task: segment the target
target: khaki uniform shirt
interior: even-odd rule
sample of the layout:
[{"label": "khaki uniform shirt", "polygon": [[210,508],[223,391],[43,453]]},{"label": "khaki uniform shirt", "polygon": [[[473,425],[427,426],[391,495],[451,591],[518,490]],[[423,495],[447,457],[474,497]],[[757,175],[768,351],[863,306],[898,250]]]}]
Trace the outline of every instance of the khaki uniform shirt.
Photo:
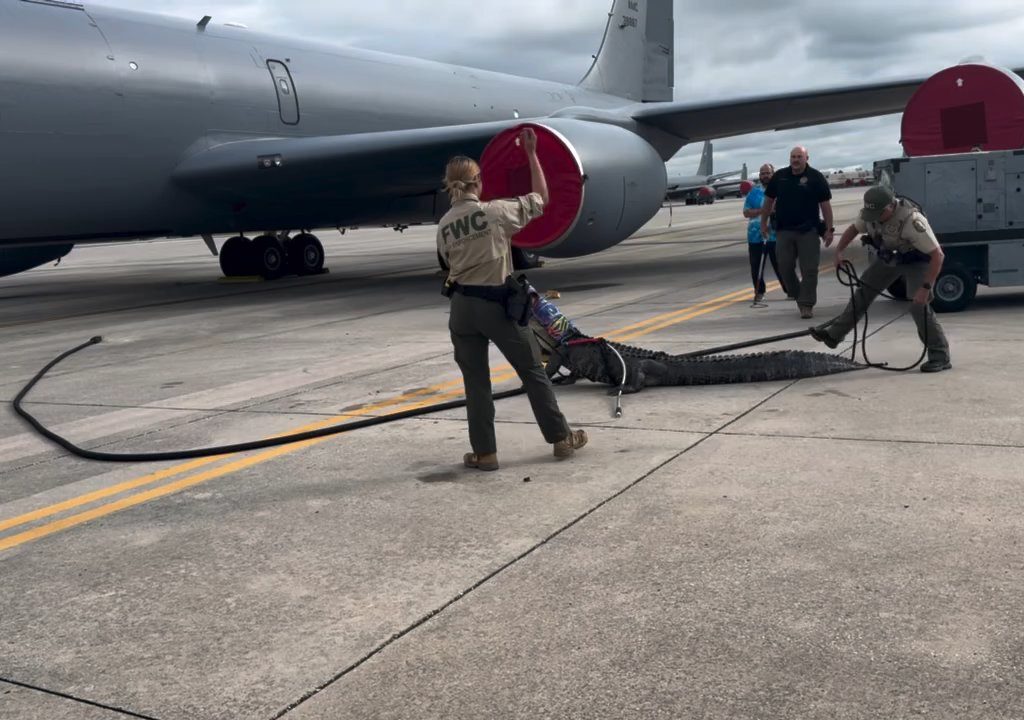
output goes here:
[{"label": "khaki uniform shirt", "polygon": [[928,254],[939,248],[939,243],[925,216],[911,205],[899,201],[891,218],[885,222],[868,222],[859,217],[854,222],[857,232],[869,235],[876,240],[881,239],[884,249],[904,253],[915,250]]},{"label": "khaki uniform shirt", "polygon": [[531,193],[514,199],[482,202],[474,195],[468,194],[454,204],[439,222],[437,233],[437,249],[449,267],[449,280],[464,285],[501,286],[513,270],[511,255],[511,237],[534,219],[543,215],[544,205],[539,193]]}]

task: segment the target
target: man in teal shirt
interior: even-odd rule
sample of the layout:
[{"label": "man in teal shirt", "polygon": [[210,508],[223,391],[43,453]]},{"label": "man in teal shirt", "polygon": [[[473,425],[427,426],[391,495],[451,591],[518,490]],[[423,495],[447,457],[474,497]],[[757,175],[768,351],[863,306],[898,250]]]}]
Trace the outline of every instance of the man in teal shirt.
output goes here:
[{"label": "man in teal shirt", "polygon": [[760,226],[761,209],[764,203],[765,195],[764,189],[774,174],[774,167],[770,164],[764,164],[759,171],[759,185],[750,190],[744,203],[743,214],[748,219],[747,239],[751,273],[755,293],[754,304],[761,304],[766,290],[763,270],[765,262],[765,254],[769,258],[776,276],[781,278],[777,263],[775,230],[771,226],[767,240],[762,237]]}]

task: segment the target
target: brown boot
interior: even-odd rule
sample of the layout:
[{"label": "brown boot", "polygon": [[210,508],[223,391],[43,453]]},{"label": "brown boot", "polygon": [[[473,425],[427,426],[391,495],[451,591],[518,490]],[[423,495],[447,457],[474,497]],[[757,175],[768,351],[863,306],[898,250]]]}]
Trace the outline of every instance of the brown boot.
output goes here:
[{"label": "brown boot", "polygon": [[554,455],[556,458],[563,459],[572,457],[577,449],[580,449],[586,445],[588,441],[588,436],[584,430],[570,430],[569,436],[562,440],[554,443]]},{"label": "brown boot", "polygon": [[482,454],[478,455],[474,453],[468,453],[464,455],[464,465],[468,468],[473,468],[485,471],[494,471],[499,469],[498,459],[496,453]]}]

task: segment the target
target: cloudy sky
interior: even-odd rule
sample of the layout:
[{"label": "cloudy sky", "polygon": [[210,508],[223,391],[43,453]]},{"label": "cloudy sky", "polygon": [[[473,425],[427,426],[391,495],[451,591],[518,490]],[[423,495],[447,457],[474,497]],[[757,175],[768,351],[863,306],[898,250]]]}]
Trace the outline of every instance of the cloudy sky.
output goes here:
[{"label": "cloudy sky", "polygon": [[[971,56],[1009,67],[1024,68],[1024,4],[1019,0],[860,0],[840,3],[823,0],[675,0],[676,100],[713,99],[928,75]],[[604,31],[611,0],[339,0],[99,0],[103,4],[198,18],[209,13],[216,22],[240,21],[254,30],[297,36],[575,84],[587,70]],[[762,162],[785,163],[790,146],[803,143],[810,149],[811,163],[819,168],[869,166],[876,159],[901,155],[898,115],[777,133],[761,133],[715,142],[715,170],[727,170],[746,162],[753,170]],[[670,163],[672,171],[695,171],[700,146],[685,147]]]}]

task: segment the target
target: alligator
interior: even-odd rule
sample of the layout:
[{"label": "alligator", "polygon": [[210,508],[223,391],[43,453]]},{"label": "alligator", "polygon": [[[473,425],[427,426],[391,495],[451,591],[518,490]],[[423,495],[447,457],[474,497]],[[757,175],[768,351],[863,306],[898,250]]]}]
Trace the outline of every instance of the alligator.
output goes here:
[{"label": "alligator", "polygon": [[549,356],[545,371],[554,382],[571,383],[580,378],[620,388],[625,393],[636,393],[645,387],[701,385],[788,380],[821,376],[862,369],[866,366],[844,357],[818,352],[787,350],[739,354],[718,354],[697,356],[677,355],[640,348],[587,335],[581,331],[547,299],[530,286],[531,308],[529,325],[542,350]]}]

